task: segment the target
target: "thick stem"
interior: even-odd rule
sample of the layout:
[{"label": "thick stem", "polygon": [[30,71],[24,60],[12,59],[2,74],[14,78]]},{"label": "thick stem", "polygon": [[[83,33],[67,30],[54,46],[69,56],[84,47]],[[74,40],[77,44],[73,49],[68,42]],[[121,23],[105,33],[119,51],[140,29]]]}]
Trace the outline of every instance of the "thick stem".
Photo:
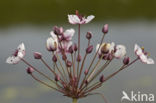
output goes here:
[{"label": "thick stem", "polygon": [[[78,26],[78,51],[77,58],[79,58],[80,54],[80,23]],[[80,61],[78,61],[77,68],[77,77],[79,74],[79,69]]]},{"label": "thick stem", "polygon": [[74,97],[72,103],[79,103],[76,101],[79,101],[75,98]]}]

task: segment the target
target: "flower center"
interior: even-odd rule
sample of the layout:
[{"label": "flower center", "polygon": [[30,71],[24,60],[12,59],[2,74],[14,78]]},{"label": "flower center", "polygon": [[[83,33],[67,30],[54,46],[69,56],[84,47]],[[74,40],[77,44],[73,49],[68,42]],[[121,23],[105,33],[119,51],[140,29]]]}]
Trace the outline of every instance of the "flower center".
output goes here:
[{"label": "flower center", "polygon": [[13,52],[13,56],[17,57],[18,53],[18,50],[15,50],[14,54]]}]

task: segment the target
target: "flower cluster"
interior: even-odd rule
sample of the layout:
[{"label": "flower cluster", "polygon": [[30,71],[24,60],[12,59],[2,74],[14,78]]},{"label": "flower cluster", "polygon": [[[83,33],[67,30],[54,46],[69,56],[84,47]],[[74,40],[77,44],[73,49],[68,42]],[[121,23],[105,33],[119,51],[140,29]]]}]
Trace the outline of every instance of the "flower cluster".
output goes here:
[{"label": "flower cluster", "polygon": [[[108,32],[108,24],[105,24],[103,28],[102,29],[102,38],[97,45],[95,49],[91,43],[91,41],[93,36],[91,32],[87,32],[86,35],[87,43],[85,51],[84,57],[81,57],[80,50],[81,35],[80,30],[80,25],[89,23],[94,17],[93,15],[89,16],[86,18],[78,13],[78,11],[77,10],[75,15],[68,15],[68,19],[70,24],[77,24],[78,26],[78,38],[77,43],[72,43],[72,38],[75,34],[75,30],[71,28],[71,29],[64,30],[63,27],[60,27],[54,26],[53,31],[50,32],[51,37],[48,38],[46,43],[46,47],[48,51],[52,54],[52,61],[54,65],[53,67],[49,66],[43,58],[42,54],[38,52],[34,52],[34,58],[41,61],[49,70],[54,75],[53,79],[52,79],[44,73],[40,71],[24,59],[25,53],[25,47],[23,43],[19,45],[15,52],[14,51],[13,55],[7,58],[6,62],[10,64],[16,64],[20,61],[22,61],[29,66],[27,68],[27,73],[32,76],[32,78],[44,85],[45,85],[69,97],[73,99],[73,103],[74,101],[80,98],[86,97],[86,96],[95,94],[97,93],[93,93],[94,90],[102,86],[102,84],[108,80],[113,77],[121,71],[133,64],[138,60],[141,60],[143,63],[148,64],[154,64],[154,60],[148,57],[148,53],[142,48],[141,48],[136,44],[135,43],[134,49],[135,55],[136,53],[136,57],[134,60],[130,60],[130,56],[129,58],[126,53],[126,48],[124,45],[118,44],[113,43],[115,42],[110,43],[104,42],[104,38]],[[114,59],[122,60],[123,61],[121,65],[121,67],[111,74],[109,76],[105,77],[102,73],[107,67]],[[54,83],[55,83],[56,87],[53,86],[39,79],[35,76],[34,72],[38,73],[43,76],[47,79]],[[86,59],[91,52],[94,58],[90,59],[90,64],[86,63]],[[97,78],[99,78],[99,81],[92,82]],[[95,50],[96,48],[96,52],[92,53],[94,48]],[[86,67],[88,68],[83,68]]]}]

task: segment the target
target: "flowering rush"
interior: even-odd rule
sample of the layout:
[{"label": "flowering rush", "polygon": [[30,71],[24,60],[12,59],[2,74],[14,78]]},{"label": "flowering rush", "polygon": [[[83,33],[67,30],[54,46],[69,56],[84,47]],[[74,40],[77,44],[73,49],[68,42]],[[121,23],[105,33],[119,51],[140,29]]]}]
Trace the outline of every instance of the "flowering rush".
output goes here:
[{"label": "flowering rush", "polygon": [[[101,94],[94,91],[99,88],[107,81],[126,68],[130,66],[139,60],[143,63],[148,64],[154,64],[154,60],[153,59],[148,57],[148,53],[142,48],[136,44],[135,43],[134,50],[135,55],[136,53],[136,58],[133,60],[130,59],[126,53],[126,48],[124,45],[118,44],[113,43],[115,42],[108,43],[104,41],[104,37],[108,34],[108,24],[105,24],[102,29],[101,36],[101,40],[97,42],[97,46],[95,48],[91,43],[91,41],[93,36],[91,32],[87,32],[85,38],[86,36],[86,48],[82,50],[80,44],[81,40],[81,36],[84,37],[84,35],[81,35],[80,31],[80,27],[82,24],[86,24],[93,20],[95,16],[91,15],[87,17],[80,15],[77,10],[75,15],[68,15],[68,20],[70,24],[73,24],[78,25],[78,35],[75,35],[76,36],[78,37],[77,41],[73,43],[72,38],[74,36],[75,32],[75,30],[71,28],[66,30],[65,30],[61,27],[54,26],[53,31],[50,32],[50,36],[47,40],[46,43],[46,47],[49,52],[52,59],[50,59],[54,66],[49,66],[45,60],[42,54],[38,52],[34,52],[34,59],[39,60],[40,60],[42,64],[46,66],[53,75],[52,77],[49,77],[46,73],[42,72],[37,68],[24,59],[25,53],[25,47],[23,43],[20,44],[12,55],[6,59],[6,63],[11,64],[16,64],[20,62],[20,61],[24,62],[27,66],[26,72],[35,80],[44,85],[59,92],[73,100],[73,103],[77,103],[77,99],[83,98],[90,95]],[[117,68],[116,71],[109,75],[105,77],[102,73],[114,59],[116,59],[122,61],[120,68]],[[40,80],[35,74],[35,72],[46,78],[48,80],[55,84],[56,86],[51,85],[47,83],[43,80]],[[81,53],[80,55],[80,50],[81,50],[85,51],[85,53],[83,57]],[[89,62],[88,60],[86,64],[86,59],[88,56],[90,60]],[[92,53],[93,57],[94,58],[89,57]],[[105,101],[106,102],[107,102],[105,98],[103,97]],[[95,49],[95,52],[92,51]],[[83,68],[86,67],[88,68]],[[99,80],[96,79],[98,78]]]}]

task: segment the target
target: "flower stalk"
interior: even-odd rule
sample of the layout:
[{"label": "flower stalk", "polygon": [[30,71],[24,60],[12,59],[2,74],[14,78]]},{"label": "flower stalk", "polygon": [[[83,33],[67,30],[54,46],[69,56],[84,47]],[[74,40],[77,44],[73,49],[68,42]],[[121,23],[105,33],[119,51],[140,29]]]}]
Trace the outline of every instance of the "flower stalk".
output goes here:
[{"label": "flower stalk", "polygon": [[74,97],[72,103],[78,103],[78,100],[75,98]]}]

